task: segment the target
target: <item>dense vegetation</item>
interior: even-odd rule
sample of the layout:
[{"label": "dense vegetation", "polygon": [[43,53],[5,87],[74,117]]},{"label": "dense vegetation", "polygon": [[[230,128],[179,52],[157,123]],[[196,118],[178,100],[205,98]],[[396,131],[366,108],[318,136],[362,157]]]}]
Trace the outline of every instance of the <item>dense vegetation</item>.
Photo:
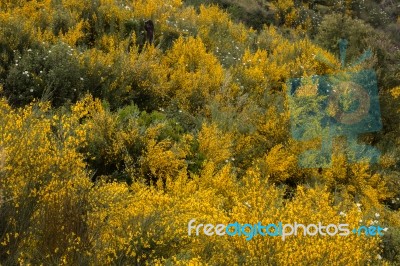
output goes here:
[{"label": "dense vegetation", "polygon": [[[379,265],[395,265],[400,263],[400,191],[400,6],[396,1],[350,0],[321,1],[309,0],[238,1],[120,0],[2,0],[0,4],[0,251],[0,265],[142,265]],[[382,152],[379,163],[349,163],[344,152],[345,138],[335,139],[332,154],[332,166],[328,168],[302,168],[298,166],[299,155],[307,148],[319,146],[320,138],[304,142],[292,139],[287,82],[290,78],[337,74],[344,70],[357,71],[370,67],[377,72],[383,127],[381,131],[361,134],[358,141],[376,146]],[[187,225],[191,218],[204,223],[277,223],[347,223],[351,226],[377,224],[388,229],[383,237],[350,236],[346,237],[291,237],[284,241],[275,237],[256,237],[248,242],[243,237],[188,236]],[[346,62],[355,62],[368,48],[374,55],[355,66],[341,64],[338,44],[340,39],[348,39]],[[155,36],[152,45],[147,40],[144,25],[149,18],[155,23]]]}]

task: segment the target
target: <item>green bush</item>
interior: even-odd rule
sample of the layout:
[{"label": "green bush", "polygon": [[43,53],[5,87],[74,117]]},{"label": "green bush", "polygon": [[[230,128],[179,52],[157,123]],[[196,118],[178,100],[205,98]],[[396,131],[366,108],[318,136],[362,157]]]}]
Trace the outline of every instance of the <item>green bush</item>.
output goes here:
[{"label": "green bush", "polygon": [[340,39],[348,39],[348,45],[346,61],[348,63],[356,61],[366,49],[371,49],[377,59],[373,67],[376,71],[378,75],[379,83],[380,88],[391,88],[400,85],[398,70],[398,64],[400,56],[400,51],[387,36],[387,34],[379,30],[375,29],[370,25],[359,19],[353,19],[347,16],[334,14],[325,16],[317,34],[315,40],[317,44],[325,48],[339,56],[338,44]]},{"label": "green bush", "polygon": [[4,83],[10,69],[17,53],[21,53],[27,48],[32,46],[34,42],[32,34],[27,28],[23,26],[20,19],[14,18],[10,18],[6,19],[0,18],[0,83]]},{"label": "green bush", "polygon": [[43,45],[37,48],[29,49],[25,50],[21,55],[16,56],[7,77],[4,88],[4,92],[10,103],[15,106],[21,106],[29,103],[35,99],[50,100],[55,108],[66,103],[76,101],[83,90],[83,76],[78,59],[75,56],[75,51],[63,42],[52,46]]},{"label": "green bush", "polygon": [[387,231],[389,232],[383,236],[383,242],[384,246],[383,251],[383,257],[393,263],[393,265],[398,265],[399,262],[400,264],[400,228],[391,228]]}]

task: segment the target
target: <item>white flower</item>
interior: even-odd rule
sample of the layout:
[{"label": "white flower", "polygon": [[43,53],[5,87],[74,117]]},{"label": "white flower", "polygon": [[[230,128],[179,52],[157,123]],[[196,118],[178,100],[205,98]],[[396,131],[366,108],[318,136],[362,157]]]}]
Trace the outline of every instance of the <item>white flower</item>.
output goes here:
[{"label": "white flower", "polygon": [[42,69],[40,72],[41,73],[43,73]]},{"label": "white flower", "polygon": [[182,113],[182,110],[179,110],[179,113]]},{"label": "white flower", "polygon": [[377,257],[378,260],[381,260],[382,259],[381,255],[378,254]]},{"label": "white flower", "polygon": [[339,215],[344,216],[346,216],[346,213],[341,211],[339,214]]},{"label": "white flower", "polygon": [[363,220],[359,220],[360,223],[364,221]]},{"label": "white flower", "polygon": [[29,49],[26,51],[30,52],[33,50]]},{"label": "white flower", "polygon": [[30,92],[33,92],[33,89],[30,89]]},{"label": "white flower", "polygon": [[363,204],[357,203],[357,205],[356,203],[357,207],[359,207]]},{"label": "white flower", "polygon": [[251,205],[247,202],[246,202],[243,204],[249,208],[251,208]]},{"label": "white flower", "polygon": [[380,214],[379,213],[375,213],[375,217],[380,217]]},{"label": "white flower", "polygon": [[382,230],[386,232],[388,229],[389,228],[385,228]]},{"label": "white flower", "polygon": [[82,82],[84,80],[81,76],[80,79]]}]

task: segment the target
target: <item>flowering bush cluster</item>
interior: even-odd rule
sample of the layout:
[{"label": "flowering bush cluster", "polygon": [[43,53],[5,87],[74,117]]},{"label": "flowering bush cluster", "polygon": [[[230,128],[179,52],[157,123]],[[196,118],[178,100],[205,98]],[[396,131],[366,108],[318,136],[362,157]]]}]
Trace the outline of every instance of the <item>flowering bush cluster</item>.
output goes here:
[{"label": "flowering bush cluster", "polygon": [[[317,15],[325,21],[319,26],[308,18],[309,9],[295,1],[270,1],[269,6],[279,27],[265,25],[255,30],[231,20],[230,15],[216,6],[186,6],[180,0],[20,1],[5,0],[0,5],[0,265],[219,265],[395,265],[399,263],[400,197],[400,136],[398,71],[399,53],[390,41],[374,44],[375,57],[363,64],[349,69],[375,66],[381,83],[382,120],[384,125],[382,132],[361,135],[358,141],[375,145],[383,153],[378,164],[349,163],[344,152],[345,139],[337,138],[332,149],[332,168],[299,168],[299,155],[306,149],[320,145],[320,138],[300,143],[291,137],[287,81],[291,78],[335,74],[341,71],[341,62],[333,52],[339,32],[331,26],[339,24],[341,17]],[[351,229],[363,225],[378,225],[384,228],[385,236],[295,236],[286,238],[256,236],[249,242],[244,237],[188,236],[187,225],[192,218],[201,223],[274,223],[331,224],[347,223]],[[350,39],[351,43],[369,44],[375,30],[351,18],[353,12],[347,11],[343,13],[350,28],[346,35],[357,31],[359,38]],[[154,41],[150,44],[145,36],[144,21],[149,19],[155,23]],[[353,1],[335,1],[332,10],[349,9]],[[309,84],[302,87],[299,93],[306,97],[315,93],[315,88]],[[310,99],[310,106],[297,112],[311,112],[316,104]],[[348,53],[356,58],[360,51],[355,48]],[[315,39],[306,37],[314,35],[316,29],[321,29]]]}]

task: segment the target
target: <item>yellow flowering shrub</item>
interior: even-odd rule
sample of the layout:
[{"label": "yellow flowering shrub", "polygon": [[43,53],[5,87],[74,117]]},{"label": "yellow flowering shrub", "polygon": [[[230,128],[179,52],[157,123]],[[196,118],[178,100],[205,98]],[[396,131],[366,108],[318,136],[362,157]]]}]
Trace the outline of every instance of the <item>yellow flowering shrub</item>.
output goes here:
[{"label": "yellow flowering shrub", "polygon": [[[186,166],[183,159],[185,156],[185,151],[179,151],[179,147],[177,147],[167,140],[164,140],[157,143],[153,138],[146,144],[146,152],[142,160],[142,166],[146,172],[148,171],[153,176],[154,180],[162,180],[168,178],[173,178],[180,172],[178,171]],[[173,150],[177,150],[174,152]]]},{"label": "yellow flowering shrub", "polygon": [[[101,0],[15,1],[5,0],[0,3],[0,163],[0,265],[398,265],[400,251],[399,136],[398,106],[400,94],[398,84],[380,91],[383,128],[379,133],[360,134],[359,141],[375,146],[382,151],[380,163],[348,163],[345,152],[345,137],[334,139],[331,168],[301,168],[298,163],[303,150],[321,147],[321,138],[301,142],[293,139],[291,132],[291,118],[315,111],[316,100],[303,109],[289,109],[295,102],[287,95],[288,79],[341,73],[345,70],[360,71],[367,65],[343,68],[338,57],[317,45],[312,30],[319,18],[313,1],[258,1],[257,6],[265,7],[265,12],[273,16],[271,25],[259,26],[257,31],[233,20],[228,12],[206,1],[194,6],[179,0]],[[310,235],[272,236],[254,235],[250,241],[243,235],[207,236],[203,230],[206,224],[228,224],[236,222],[253,225],[258,223],[347,224],[349,229],[374,225],[382,227],[384,236],[349,235],[345,236]],[[317,85],[305,82],[295,94],[299,97],[314,97],[317,93]],[[353,15],[355,1],[334,1],[332,9]],[[196,225],[203,224],[198,234],[188,226],[194,218]],[[310,131],[322,130],[317,123],[310,122]],[[155,32],[145,26],[146,20],[152,20]],[[155,35],[151,44],[146,34]],[[325,40],[334,46],[337,40]],[[306,158],[312,162],[317,156]]]},{"label": "yellow flowering shrub", "polygon": [[243,24],[239,24],[233,23],[228,14],[215,6],[206,7],[202,5],[197,19],[196,24],[198,30],[198,34],[208,49],[217,55],[223,65],[229,66],[239,61],[243,53],[248,46],[252,44],[255,36],[255,31],[251,29],[247,29]]},{"label": "yellow flowering shrub", "polygon": [[[242,237],[188,236],[187,222],[193,218],[200,223],[227,223],[237,221],[241,223],[272,223],[278,221],[293,223],[348,223],[350,227],[358,226],[361,220],[371,223],[375,212],[382,214],[381,220],[391,219],[379,205],[380,197],[386,194],[384,184],[379,184],[379,176],[368,176],[366,168],[353,168],[355,180],[363,189],[358,201],[362,207],[355,205],[353,198],[346,196],[347,191],[335,197],[327,186],[320,185],[314,188],[299,185],[288,199],[284,187],[272,185],[273,178],[283,181],[289,176],[282,170],[291,166],[273,163],[290,157],[282,147],[275,147],[267,154],[265,171],[260,168],[251,167],[239,181],[230,162],[221,168],[214,165],[230,154],[218,159],[216,147],[229,147],[229,137],[223,136],[214,125],[205,125],[199,139],[205,153],[210,152],[210,161],[204,164],[199,174],[188,176],[184,161],[185,153],[172,153],[171,149],[179,148],[169,140],[155,141],[161,127],[149,128],[144,138],[146,150],[142,161],[158,181],[150,187],[138,178],[129,185],[109,180],[98,180],[94,185],[90,181],[90,173],[85,170],[86,164],[78,150],[90,143],[91,132],[106,114],[99,101],[86,97],[65,114],[51,114],[48,105],[33,105],[14,111],[3,99],[1,107],[1,146],[6,155],[2,172],[1,189],[4,198],[10,199],[1,206],[3,216],[8,224],[7,231],[2,231],[1,249],[2,255],[11,254],[10,262],[16,260],[23,264],[54,263],[62,265],[81,264],[93,265],[100,260],[107,264],[158,263],[191,263],[195,261],[210,264],[220,264],[229,259],[230,263],[250,265],[258,264],[297,265],[305,262],[321,264],[341,263],[346,264],[358,264],[373,263],[380,252],[379,238],[352,235],[345,237],[291,237],[283,241],[278,237],[266,237],[256,236],[249,242]],[[116,134],[126,141],[130,141],[127,135],[114,126]],[[119,152],[117,146],[108,152]],[[204,134],[216,136],[209,139]],[[112,124],[110,119],[104,124]],[[340,201],[335,200],[340,195]]]},{"label": "yellow flowering shrub", "polygon": [[[79,153],[77,149],[85,145],[87,126],[79,123],[85,108],[79,108],[79,103],[74,109],[72,115],[58,114],[52,114],[48,104],[32,104],[22,109],[12,110],[3,99],[1,105],[1,131],[0,145],[6,153],[0,186],[4,196],[8,200],[2,207],[2,215],[6,226],[2,228],[2,253],[10,254],[11,249],[15,255],[20,254],[23,262],[27,258],[33,261],[43,261],[41,255],[49,257],[57,247],[61,253],[68,257],[66,249],[70,248],[68,244],[68,234],[77,234],[74,225],[66,231],[64,235],[57,232],[65,225],[67,219],[72,218],[68,212],[80,211],[74,208],[74,204],[82,203],[76,198],[77,194],[68,190],[67,188],[74,185],[76,190],[90,185],[87,179],[81,180],[87,183],[75,181],[86,175],[83,154]],[[64,193],[70,193],[71,199],[66,196],[60,198],[60,188],[67,189]],[[54,223],[54,228],[50,230],[48,223]],[[75,222],[79,223],[79,214],[75,213],[77,217]],[[54,235],[60,236],[58,240],[54,238]],[[65,208],[59,207],[66,203]],[[51,245],[45,241],[52,241]]]},{"label": "yellow flowering shrub", "polygon": [[165,21],[168,17],[168,15],[174,11],[182,5],[182,1],[178,0],[172,0],[164,1],[160,0],[154,1],[142,0],[138,0],[133,3],[132,7],[134,15],[140,18],[145,18],[149,19],[150,18],[157,17],[161,21]]},{"label": "yellow flowering shrub", "polygon": [[296,18],[296,10],[294,7],[295,4],[293,0],[286,0],[280,1],[276,0],[271,2],[270,7],[276,11],[275,16],[276,14],[276,19],[282,24],[284,24],[288,26],[292,25],[292,24]]},{"label": "yellow flowering shrub", "polygon": [[204,154],[207,159],[217,164],[222,162],[226,160],[230,160],[231,154],[231,148],[232,144],[231,142],[232,136],[229,134],[225,134],[218,129],[217,125],[214,124],[208,125],[204,123],[198,137],[199,143],[199,151]]},{"label": "yellow flowering shrub", "polygon": [[164,65],[168,68],[169,84],[169,91],[178,102],[180,107],[183,109],[196,112],[200,112],[202,107],[204,107],[205,100],[211,97],[216,93],[223,80],[223,69],[213,54],[208,53],[201,39],[190,37],[187,40],[180,38],[176,41],[171,49],[166,54],[163,61]]}]

